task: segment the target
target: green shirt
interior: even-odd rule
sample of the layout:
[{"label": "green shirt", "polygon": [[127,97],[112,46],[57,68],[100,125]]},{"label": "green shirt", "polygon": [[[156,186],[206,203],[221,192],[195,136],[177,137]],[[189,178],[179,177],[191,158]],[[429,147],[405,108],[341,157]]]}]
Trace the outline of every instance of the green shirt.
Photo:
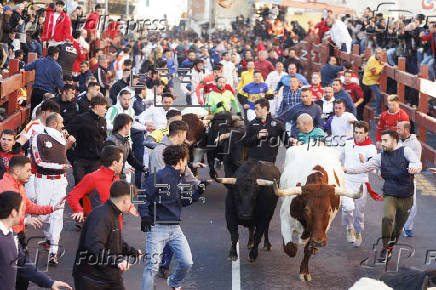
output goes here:
[{"label": "green shirt", "polygon": [[314,128],[310,133],[299,133],[297,139],[304,144],[308,143],[309,142],[315,143],[317,141],[324,141],[325,136],[326,138],[326,134],[322,129],[318,128]]},{"label": "green shirt", "polygon": [[[230,111],[232,104],[236,113],[240,113],[240,109],[237,101],[232,92],[226,89],[223,93],[219,93],[215,91],[212,91],[208,96],[207,100],[207,104],[210,105],[210,109],[213,114],[218,113],[224,111]],[[219,102],[222,102],[224,105],[218,108],[216,106]]]}]

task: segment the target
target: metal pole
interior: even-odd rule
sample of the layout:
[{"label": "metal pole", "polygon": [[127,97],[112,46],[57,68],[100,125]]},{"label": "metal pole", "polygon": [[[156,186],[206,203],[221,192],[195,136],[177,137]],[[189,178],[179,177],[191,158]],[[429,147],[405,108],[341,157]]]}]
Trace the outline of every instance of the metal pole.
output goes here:
[{"label": "metal pole", "polygon": [[108,15],[109,15],[108,6],[108,0],[105,0],[105,14]]},{"label": "metal pole", "polygon": [[209,0],[209,39],[211,39],[212,35],[212,29],[214,28],[215,24],[215,1],[213,0]]},{"label": "metal pole", "polygon": [[187,3],[188,7],[187,8],[187,30],[190,30],[192,27],[192,0],[188,0]]},{"label": "metal pole", "polygon": [[129,15],[129,0],[126,0],[126,14],[127,20],[126,18],[127,22],[130,18]]}]

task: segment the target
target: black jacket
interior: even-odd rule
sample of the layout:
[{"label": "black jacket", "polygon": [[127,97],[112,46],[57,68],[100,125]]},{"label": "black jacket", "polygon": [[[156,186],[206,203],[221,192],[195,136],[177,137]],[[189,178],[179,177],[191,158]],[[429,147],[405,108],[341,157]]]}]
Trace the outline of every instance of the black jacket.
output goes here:
[{"label": "black jacket", "polygon": [[121,212],[110,200],[103,204],[92,211],[85,221],[81,234],[73,268],[73,276],[80,277],[86,276],[94,280],[112,283],[122,284],[122,271],[118,269],[118,264],[123,261],[124,256],[130,257],[130,261],[138,255],[138,251],[124,242],[121,233],[120,218]]},{"label": "black jacket", "polygon": [[109,91],[109,96],[112,101],[112,104],[116,104],[118,95],[121,90],[129,85],[129,83],[124,81],[125,80],[121,79],[114,83]]},{"label": "black jacket", "polygon": [[9,26],[12,32],[13,31],[19,31],[19,22],[22,18],[22,17],[19,13],[14,10],[9,19]]},{"label": "black jacket", "polygon": [[84,113],[90,111],[90,102],[86,96],[86,91],[85,94],[79,95],[78,99],[77,97],[77,102],[79,109],[79,114]]},{"label": "black jacket", "polygon": [[[248,158],[254,159],[260,161],[275,162],[278,153],[278,149],[280,144],[281,139],[287,148],[289,144],[288,140],[289,138],[287,133],[282,122],[272,117],[269,113],[267,117],[265,124],[258,118],[256,118],[249,123],[246,129],[246,134],[243,140],[243,144],[248,147]],[[261,129],[267,129],[268,133],[267,138],[259,139],[256,137]]]},{"label": "black jacket", "polygon": [[106,97],[106,91],[109,87],[109,84],[107,80],[107,70],[100,65],[99,65],[95,71],[94,74],[100,86],[100,90],[104,97],[105,95]]},{"label": "black jacket", "polygon": [[98,160],[100,157],[100,153],[102,149],[104,141],[106,140],[106,119],[98,116],[91,110],[88,112],[80,114],[74,118],[69,127],[69,133],[75,137],[77,141],[76,142],[75,157],[80,158],[91,160]]},{"label": "black jacket", "polygon": [[74,118],[79,114],[79,106],[76,100],[77,99],[74,99],[70,102],[68,102],[62,101],[60,94],[53,99],[60,107],[60,113],[63,118],[65,127],[66,128],[68,132],[69,126]]}]

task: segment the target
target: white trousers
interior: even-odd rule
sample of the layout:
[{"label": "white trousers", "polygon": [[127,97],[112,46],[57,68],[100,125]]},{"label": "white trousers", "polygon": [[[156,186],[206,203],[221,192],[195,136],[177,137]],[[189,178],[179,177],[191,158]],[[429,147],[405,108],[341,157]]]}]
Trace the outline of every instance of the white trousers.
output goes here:
[{"label": "white trousers", "polygon": [[[64,177],[60,179],[56,179],[52,180],[41,178],[34,178],[34,184],[36,195],[37,205],[48,205],[55,206],[66,194],[66,188],[68,184],[67,179]],[[52,254],[52,253],[57,254],[60,237],[61,232],[63,228],[63,208],[48,215],[42,215],[38,217],[44,222],[43,230],[46,237],[51,243],[49,253]]]},{"label": "white trousers", "polygon": [[413,228],[414,223],[414,219],[417,213],[416,192],[416,178],[414,181],[414,192],[413,201],[413,205],[410,212],[408,219],[404,226],[404,229],[407,230],[412,230]]},{"label": "white trousers", "polygon": [[27,196],[32,202],[36,203],[36,196],[34,184],[35,176],[36,175],[32,174],[29,179],[27,183],[25,185],[26,192]]},{"label": "white trousers", "polygon": [[360,189],[360,185],[364,184],[363,185],[363,193],[361,198],[355,200],[349,197],[341,196],[342,216],[342,224],[348,228],[346,229],[354,228],[355,233],[359,233],[363,232],[364,228],[364,213],[365,207],[367,200],[367,188],[365,184],[361,182],[352,182],[346,179],[345,182],[346,188],[356,194]]}]

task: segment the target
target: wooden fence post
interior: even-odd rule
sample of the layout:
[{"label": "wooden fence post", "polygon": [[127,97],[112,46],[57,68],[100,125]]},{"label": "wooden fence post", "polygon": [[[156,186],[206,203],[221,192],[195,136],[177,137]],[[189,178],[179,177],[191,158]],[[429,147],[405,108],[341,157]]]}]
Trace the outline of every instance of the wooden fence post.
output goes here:
[{"label": "wooden fence post", "polygon": [[[14,91],[14,92],[9,95],[8,102],[8,116],[10,116],[15,112],[17,105],[17,90]],[[10,59],[9,62],[9,72],[8,77],[9,77],[16,74],[17,73],[19,73],[19,60],[17,59]]]},{"label": "wooden fence post", "polygon": [[[401,103],[404,103],[405,97],[405,86],[403,83],[399,82],[397,84],[397,94],[399,97]],[[407,70],[406,69],[406,58],[404,57],[399,57],[398,60],[398,70],[403,71]]]},{"label": "wooden fence post", "polygon": [[[27,83],[26,91],[27,95],[26,102],[29,106],[31,103],[32,87],[33,83],[32,81],[31,83]],[[37,54],[35,53],[29,53],[28,56],[28,63],[30,63],[36,60],[37,58]]]},{"label": "wooden fence post", "polygon": [[[355,55],[360,55],[360,48],[359,44],[354,44],[353,47],[352,54]],[[353,61],[352,64],[352,70],[358,74],[359,70],[359,65],[358,63]]]},{"label": "wooden fence post", "polygon": [[[423,112],[421,113],[427,114],[428,108],[428,96],[420,91],[419,94],[419,102],[418,111]],[[419,139],[424,143],[426,143],[427,131],[427,129],[423,126],[419,126],[418,132],[419,136]],[[428,79],[428,65],[421,65],[420,76],[425,79]]]}]

